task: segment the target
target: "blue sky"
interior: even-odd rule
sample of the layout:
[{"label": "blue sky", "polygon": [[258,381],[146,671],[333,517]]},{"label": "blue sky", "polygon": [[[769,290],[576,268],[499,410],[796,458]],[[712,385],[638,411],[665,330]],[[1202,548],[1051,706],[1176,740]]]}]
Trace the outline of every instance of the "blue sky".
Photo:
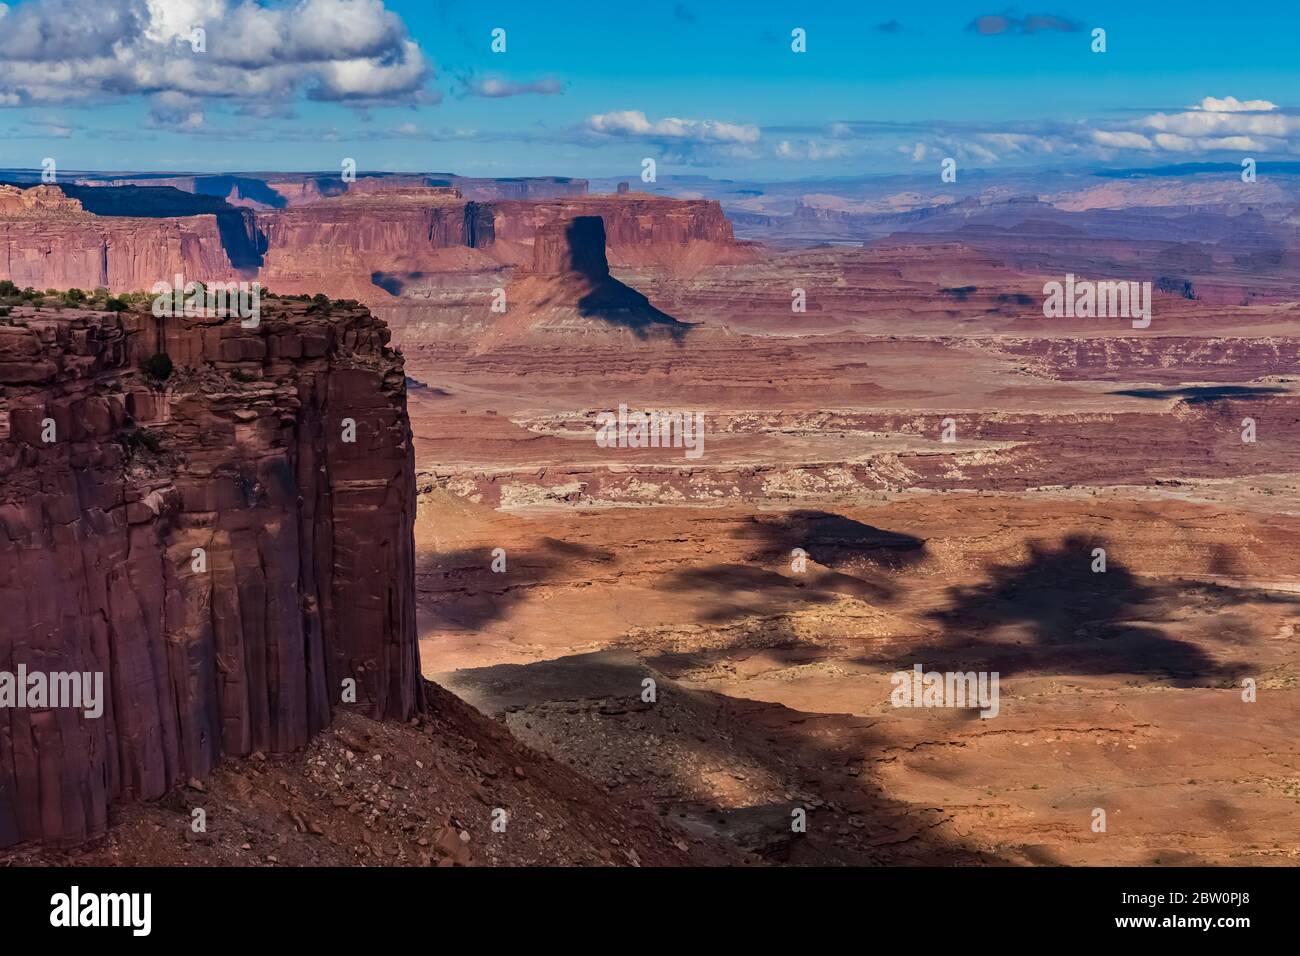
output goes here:
[{"label": "blue sky", "polygon": [[[298,170],[335,168],[347,156],[364,169],[452,171],[472,175],[636,176],[643,157],[655,157],[661,172],[769,179],[920,170],[950,155],[966,166],[1141,164],[1253,155],[1279,157],[1300,154],[1300,74],[1295,65],[1300,4],[1094,2],[1009,7],[996,3],[585,2],[409,2],[405,0],[6,0],[0,12],[0,166],[36,167],[48,155],[66,169]],[[794,27],[807,30],[807,53],[791,52]],[[1092,53],[1092,29],[1106,29],[1106,53]],[[492,30],[506,30],[506,52],[492,52]],[[203,51],[192,50],[195,25],[205,29]]]}]

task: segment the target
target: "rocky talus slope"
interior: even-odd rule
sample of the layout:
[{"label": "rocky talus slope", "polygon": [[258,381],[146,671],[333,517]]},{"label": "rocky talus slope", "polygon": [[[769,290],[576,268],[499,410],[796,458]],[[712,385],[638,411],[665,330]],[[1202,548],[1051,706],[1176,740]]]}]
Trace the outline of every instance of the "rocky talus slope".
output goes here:
[{"label": "rocky talus slope", "polygon": [[206,777],[225,756],[292,751],[329,722],[331,705],[351,707],[371,717],[408,719],[423,708],[412,587],[414,490],[403,364],[382,323],[358,306],[271,299],[253,328],[235,317],[157,318],[149,314],[17,309],[0,321],[0,641],[0,670],[102,672],[104,713],[96,719],[75,708],[7,707],[0,711],[0,846],[30,839],[67,844],[104,831],[116,800],[157,798],[180,781]]}]

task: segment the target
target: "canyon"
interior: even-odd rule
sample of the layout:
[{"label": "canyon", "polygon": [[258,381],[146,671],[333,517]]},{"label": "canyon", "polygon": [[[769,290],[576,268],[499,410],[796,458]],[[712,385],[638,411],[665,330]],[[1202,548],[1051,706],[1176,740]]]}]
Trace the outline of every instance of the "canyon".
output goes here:
[{"label": "canyon", "polygon": [[[1293,864],[1299,851],[1299,566],[1289,543],[1300,528],[1300,344],[1290,186],[1250,209],[1219,203],[1218,187],[1085,189],[1023,201],[885,196],[731,215],[717,199],[590,193],[581,181],[484,184],[442,175],[363,177],[351,189],[319,177],[247,174],[253,182],[125,177],[0,192],[0,280],[135,293],[165,278],[259,280],[274,296],[259,330],[213,320],[163,326],[147,315],[18,306],[0,328],[0,373],[12,428],[4,451],[9,582],[39,553],[46,590],[9,595],[27,610],[26,642],[46,652],[65,627],[77,636],[75,662],[167,650],[131,667],[130,725],[99,741],[72,720],[58,767],[106,766],[108,752],[133,755],[100,789],[47,804],[59,824],[18,820],[1,837],[101,837],[72,849],[20,848],[21,860],[263,862],[267,844],[279,859],[415,862],[630,862],[771,862],[801,864]],[[1043,317],[1043,287],[1067,274],[1153,282],[1153,322]],[[913,668],[1001,674],[1000,715],[890,706],[890,674]],[[707,452],[696,462],[674,448],[597,446],[597,416],[617,407],[704,414]],[[176,836],[178,812],[204,802],[190,777],[231,803],[256,795],[209,843]],[[191,550],[213,541],[227,582],[198,596],[184,579]],[[329,731],[326,692],[356,668],[363,707],[338,707]],[[490,809],[527,803],[508,844],[490,834]],[[345,754],[397,754],[398,768],[359,778]],[[175,383],[150,383],[138,363],[162,352],[178,365]],[[188,710],[174,729],[157,700],[182,685]],[[275,836],[286,806],[308,821],[286,845]],[[158,452],[130,438],[131,458],[109,439],[158,429]],[[357,420],[360,448],[337,443],[343,407]],[[49,416],[70,441],[43,448],[38,425]],[[61,778],[23,758],[24,786]],[[271,694],[268,675],[288,675],[294,694]],[[122,795],[125,801],[105,834],[105,802]],[[807,812],[807,833],[790,830],[792,810]]]}]

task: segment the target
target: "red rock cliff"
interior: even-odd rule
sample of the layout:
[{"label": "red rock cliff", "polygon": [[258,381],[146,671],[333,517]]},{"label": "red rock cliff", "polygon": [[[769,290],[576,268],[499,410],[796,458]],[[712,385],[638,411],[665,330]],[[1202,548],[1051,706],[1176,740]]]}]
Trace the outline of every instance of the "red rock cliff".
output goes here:
[{"label": "red rock cliff", "polygon": [[528,202],[492,202],[498,257],[528,263],[528,255],[515,250],[538,235],[545,224],[596,216],[603,220],[610,264],[621,267],[653,266],[676,271],[691,271],[714,264],[751,261],[753,253],[734,239],[732,228],[719,203],[711,200],[683,200],[629,193],[616,195]]},{"label": "red rock cliff", "polygon": [[55,186],[39,186],[24,190],[0,186],[0,278],[9,279],[20,287],[93,289],[103,287],[115,292],[147,290],[160,281],[171,281],[178,272],[188,280],[206,281],[232,277],[234,272],[223,236],[216,214],[159,218],[93,215]]},{"label": "red rock cliff", "polygon": [[[281,209],[236,210],[209,196],[194,196],[171,187],[75,187],[84,204],[97,203],[95,216],[77,206],[50,205],[59,195],[13,203],[8,212],[0,195],[0,275],[21,286],[107,288],[114,292],[146,290],[181,273],[186,280],[208,281],[257,276],[267,287],[283,293],[316,292],[362,299],[384,296],[375,277],[401,274],[488,273],[509,266],[528,266],[533,260],[533,240],[545,225],[592,217],[603,219],[611,264],[618,267],[661,267],[681,274],[716,264],[751,261],[752,251],[734,240],[730,224],[717,202],[653,197],[642,194],[521,201],[475,202],[446,187],[398,187],[383,178],[347,194]],[[162,217],[169,208],[179,213]]]},{"label": "red rock cliff", "polygon": [[606,237],[602,220],[596,215],[563,221],[547,223],[540,226],[534,239],[531,272],[541,275],[556,276],[572,273],[593,277],[607,276],[609,272],[606,250]]},{"label": "red rock cliff", "polygon": [[629,245],[684,244],[693,240],[720,243],[734,243],[732,228],[718,202],[711,200],[682,200],[631,194],[613,196],[521,202],[504,201],[493,203],[496,237],[511,240],[525,240],[531,238],[543,223],[565,221],[576,217],[598,215],[604,220],[606,239],[611,248]]},{"label": "red rock cliff", "polygon": [[497,264],[474,248],[490,242],[491,217],[483,215],[480,205],[462,200],[452,189],[410,189],[363,193],[256,215],[267,245],[263,282],[278,291],[325,291],[330,294],[364,294],[373,273],[393,270],[434,272],[493,267]]},{"label": "red rock cliff", "polygon": [[[401,356],[387,348],[388,330],[362,308],[265,301],[259,327],[243,328],[236,319],[156,319],[152,315],[15,311],[0,330],[0,670],[103,672],[105,702],[98,720],[78,709],[0,708],[0,845],[33,839],[70,843],[104,831],[112,800],[157,798],[178,781],[206,775],[225,755],[290,750],[327,724],[347,679],[355,680],[357,705],[373,716],[405,718],[422,705],[413,590],[413,459]],[[176,370],[161,384],[139,370],[141,361],[160,352],[170,355]],[[345,418],[355,421],[355,442],[344,441]]]}]

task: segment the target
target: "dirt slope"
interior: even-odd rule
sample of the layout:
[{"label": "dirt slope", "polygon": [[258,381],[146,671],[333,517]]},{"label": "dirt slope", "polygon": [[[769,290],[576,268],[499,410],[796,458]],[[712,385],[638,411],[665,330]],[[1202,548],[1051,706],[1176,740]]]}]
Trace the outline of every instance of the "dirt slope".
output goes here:
[{"label": "dirt slope", "polygon": [[[107,837],[70,850],[22,847],[0,855],[0,865],[168,866],[295,865],[427,866],[432,865],[714,865],[745,862],[746,856],[707,836],[691,835],[625,797],[606,792],[569,769],[516,741],[504,728],[435,685],[428,685],[429,714],[406,724],[376,722],[354,713],[337,712],[332,726],[297,754],[229,761],[205,784],[178,788],[157,802],[123,805]],[[192,832],[193,810],[206,810],[207,833]],[[493,810],[506,810],[505,832],[492,831]]]}]

